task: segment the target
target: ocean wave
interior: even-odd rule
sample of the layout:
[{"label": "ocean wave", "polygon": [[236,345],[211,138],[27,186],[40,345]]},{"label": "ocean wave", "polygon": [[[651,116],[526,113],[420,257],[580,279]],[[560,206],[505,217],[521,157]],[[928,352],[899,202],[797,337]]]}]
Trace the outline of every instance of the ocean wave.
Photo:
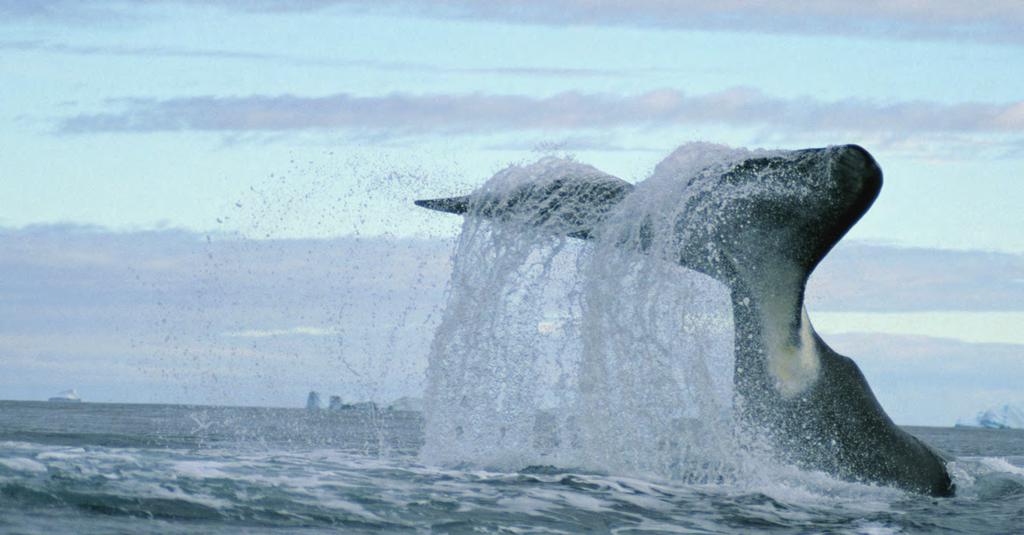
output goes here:
[{"label": "ocean wave", "polygon": [[[198,447],[113,447],[91,444],[69,445],[0,440],[0,532],[163,533],[259,532],[284,528],[315,532],[470,531],[548,532],[557,533],[602,532],[634,533],[644,531],[671,533],[773,532],[885,533],[908,532],[1007,532],[1024,504],[1024,456],[962,456],[950,465],[959,490],[954,498],[937,500],[890,488],[840,481],[825,474],[766,462],[750,468],[740,477],[717,480],[681,480],[650,473],[601,472],[571,466],[541,465],[496,469],[468,463],[445,466],[430,465],[414,454],[365,454],[332,447],[238,443]],[[976,436],[951,430],[956,437]]]}]

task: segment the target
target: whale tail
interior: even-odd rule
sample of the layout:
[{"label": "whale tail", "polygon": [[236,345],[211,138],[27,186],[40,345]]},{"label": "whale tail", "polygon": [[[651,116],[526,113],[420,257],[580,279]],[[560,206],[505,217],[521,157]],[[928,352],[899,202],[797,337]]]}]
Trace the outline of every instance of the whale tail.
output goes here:
[{"label": "whale tail", "polygon": [[[736,163],[719,177],[691,185],[696,189],[675,225],[675,231],[686,236],[677,260],[681,265],[717,278],[731,287],[736,283],[736,271],[753,269],[782,260],[800,269],[800,280],[805,281],[811,271],[872,204],[881,188],[882,172],[872,156],[859,145],[800,150],[780,155],[749,158]],[[561,176],[525,183],[503,191],[483,190],[469,195],[414,201],[417,206],[452,214],[474,216],[537,227],[548,233],[590,240],[608,216],[635,189],[631,183],[589,168],[588,172],[576,175],[570,170]],[[722,207],[719,190],[727,188],[738,189],[758,182],[775,181],[785,187],[804,187],[813,199],[804,199],[797,208],[787,208],[776,199],[750,198],[731,198],[732,206]],[[708,257],[706,245],[712,242],[727,254],[717,259]],[[722,238],[727,234],[743,234],[748,238],[741,241]],[[635,247],[643,251],[647,245],[642,238]]]},{"label": "whale tail", "polygon": [[[741,420],[776,444],[781,456],[801,466],[823,470],[845,479],[868,480],[935,495],[951,495],[953,488],[942,456],[893,424],[881,408],[855,363],[830,349],[812,328],[803,304],[806,282],[812,270],[873,203],[881,188],[882,172],[869,153],[857,145],[849,145],[775,153],[748,153],[748,157],[685,177],[686,193],[669,215],[640,213],[640,230],[633,236],[605,235],[604,223],[634,190],[633,185],[584,165],[554,170],[538,163],[539,174],[532,180],[517,180],[509,187],[487,187],[471,195],[416,201],[418,207],[532,227],[548,233],[584,239],[599,238],[641,252],[654,253],[651,243],[670,244],[656,254],[719,280],[729,288],[732,297],[734,334],[734,383]],[[815,430],[814,440],[806,440],[809,428]]]}]

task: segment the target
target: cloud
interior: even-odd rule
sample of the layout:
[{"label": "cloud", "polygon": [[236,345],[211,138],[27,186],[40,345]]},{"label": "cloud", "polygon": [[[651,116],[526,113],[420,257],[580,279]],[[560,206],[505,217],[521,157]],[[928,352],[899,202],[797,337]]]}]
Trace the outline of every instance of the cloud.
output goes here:
[{"label": "cloud", "polygon": [[282,329],[259,330],[251,329],[239,331],[224,332],[222,336],[246,338],[262,338],[297,335],[298,336],[335,336],[341,333],[338,330],[319,327],[307,326],[301,326]]},{"label": "cloud", "polygon": [[52,53],[85,56],[114,56],[158,58],[225,59],[276,62],[292,66],[303,65],[333,68],[349,68],[408,73],[423,73],[437,75],[503,76],[570,78],[620,77],[660,70],[652,69],[620,70],[564,67],[551,68],[510,66],[490,67],[455,67],[426,63],[368,60],[303,57],[284,54],[214,49],[204,49],[164,46],[84,45],[32,40],[0,41],[0,50]]},{"label": "cloud", "polygon": [[0,50],[31,51],[77,55],[139,56],[148,57],[195,58],[267,60],[265,59],[285,59],[274,55],[259,53],[211,49],[200,49],[158,46],[132,46],[74,45],[63,43],[56,43],[34,40],[24,40],[20,41],[0,41]]},{"label": "cloud", "polygon": [[[46,225],[0,231],[0,379],[0,397],[41,398],[77,385],[90,400],[299,405],[310,388],[387,401],[403,395],[419,393],[431,340],[440,315],[450,271],[451,240],[372,237],[249,240],[177,230],[122,232],[72,225]],[[1024,256],[968,251],[942,251],[844,242],[814,274],[809,298],[814,311],[1024,310]],[[1017,346],[972,344],[949,341],[922,343],[920,337],[889,337],[873,346],[841,343],[854,335],[827,335],[828,342],[863,364],[889,392],[905,392],[884,377],[909,377],[931,368],[953,385],[950,375],[968,365],[976,367],[971,376],[980,382],[986,374],[1017,378],[1012,358]],[[906,364],[898,373],[883,367],[889,358],[903,358]],[[901,346],[886,342],[898,338]]]},{"label": "cloud", "polygon": [[[889,39],[961,39],[1001,42],[1024,42],[1019,29],[1024,23],[1024,6],[1012,0],[988,2],[984,5],[970,5],[954,0],[941,0],[923,3],[912,0],[876,1],[851,3],[841,0],[774,0],[755,2],[740,0],[711,1],[703,0],[606,0],[598,2],[579,0],[500,0],[492,2],[475,2],[468,0],[415,2],[411,0],[390,0],[382,3],[393,9],[404,9],[421,15],[441,18],[474,19],[533,24],[562,25],[630,26],[668,29],[750,31],[754,32],[860,36]],[[366,0],[337,1],[337,4],[367,5]]]},{"label": "cloud", "polygon": [[[424,17],[440,19],[559,26],[586,25],[710,31],[728,31],[865,37],[882,39],[945,40],[1024,44],[1024,5],[1014,0],[994,0],[982,3],[970,3],[953,0],[935,0],[928,2],[905,0],[850,2],[843,0],[771,0],[756,2],[737,0],[710,1],[706,0],[492,0],[485,2],[470,0],[257,0],[253,1],[233,0],[196,1],[192,0],[164,0],[163,4],[216,5],[228,10],[243,12],[313,12],[329,14],[333,11]],[[98,2],[86,8],[68,0],[0,0],[0,16],[66,21],[103,21],[98,14],[123,12],[126,2]],[[140,5],[157,2],[135,2]]]},{"label": "cloud", "polygon": [[1024,276],[1024,255],[976,251],[964,251],[901,247],[844,241],[824,259],[809,281],[807,301],[813,310],[878,312],[963,311],[1024,311],[1024,285],[1016,281]]},{"label": "cloud", "polygon": [[858,364],[887,413],[899,424],[938,425],[952,425],[957,419],[969,417],[986,408],[1006,404],[1024,404],[1024,398],[1019,387],[1024,381],[1024,345],[969,343],[943,338],[890,335],[874,333],[854,333],[824,336],[826,342],[837,351],[852,358]]},{"label": "cloud", "polygon": [[310,387],[385,402],[418,389],[447,277],[450,252],[444,241],[353,237],[321,240],[247,240],[175,230],[118,232],[69,224],[0,230],[0,376],[18,379],[0,383],[0,397],[43,398],[69,385],[81,387],[93,401],[184,402],[300,405]]},{"label": "cloud", "polygon": [[115,2],[79,2],[72,0],[0,0],[0,24],[21,20],[40,21],[55,21],[74,24],[106,24],[128,18],[121,10],[117,10]]},{"label": "cloud", "polygon": [[[1022,43],[1024,38],[1019,29],[1024,26],[1024,6],[1013,0],[999,0],[978,4],[967,4],[954,0],[938,0],[924,3],[912,0],[849,2],[842,0],[773,0],[754,2],[739,0],[710,1],[706,0],[603,0],[598,2],[582,0],[498,0],[487,2],[468,0],[383,0],[339,0],[326,2],[298,3],[297,9],[330,5],[346,6],[439,18],[550,25],[630,26],[648,28],[699,30],[749,31],[753,32],[859,36],[889,39],[943,39]],[[286,2],[267,1],[256,4],[264,9],[282,8]]]},{"label": "cloud", "polygon": [[734,127],[765,128],[784,132],[869,134],[894,139],[907,139],[920,134],[940,135],[965,133],[1015,136],[1024,133],[1024,101],[999,104],[972,102],[950,104],[925,101],[884,102],[865,99],[825,101],[810,97],[788,98],[774,97],[752,88],[737,88],[694,96],[671,88],[634,95],[568,92],[542,97],[504,94],[414,94],[396,93],[384,96],[365,96],[343,93],[316,98],[290,95],[233,97],[202,96],[161,100],[139,98],[110,101],[116,111],[75,115],[61,120],[57,130],[63,133],[201,131],[229,133],[248,132],[283,132],[309,130],[339,130],[374,133],[388,137],[431,134],[484,134],[515,131],[565,132],[622,128],[666,128],[684,125],[722,125]]}]

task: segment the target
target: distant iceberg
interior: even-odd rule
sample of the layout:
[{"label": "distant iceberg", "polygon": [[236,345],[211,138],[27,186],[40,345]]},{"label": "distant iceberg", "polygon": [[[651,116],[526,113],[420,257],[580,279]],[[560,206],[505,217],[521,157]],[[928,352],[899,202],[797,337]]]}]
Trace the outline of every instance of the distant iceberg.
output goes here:
[{"label": "distant iceberg", "polygon": [[981,412],[972,418],[959,419],[956,424],[957,427],[977,427],[993,429],[1024,429],[1024,408],[1008,405],[989,409]]},{"label": "distant iceberg", "polygon": [[71,389],[60,392],[57,396],[50,397],[48,401],[58,403],[81,403],[82,401],[75,389]]},{"label": "distant iceberg", "polygon": [[306,409],[312,411],[316,411],[321,409],[321,398],[319,393],[315,391],[310,391],[307,398]]}]

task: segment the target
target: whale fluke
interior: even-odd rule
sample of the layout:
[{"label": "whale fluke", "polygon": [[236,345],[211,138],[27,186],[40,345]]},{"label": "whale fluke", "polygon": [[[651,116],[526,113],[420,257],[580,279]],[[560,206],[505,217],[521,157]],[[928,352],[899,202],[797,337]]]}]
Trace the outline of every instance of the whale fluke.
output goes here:
[{"label": "whale fluke", "polygon": [[465,196],[414,201],[416,205],[437,211],[458,214],[485,217],[502,221],[517,221],[529,226],[538,227],[548,232],[583,239],[591,238],[594,229],[602,223],[609,212],[623,200],[633,189],[632,184],[606,174],[591,174],[582,176],[562,176],[545,182],[521,184],[507,191],[487,191]]},{"label": "whale fluke", "polygon": [[429,209],[448,213],[459,214],[464,214],[469,210],[470,196],[461,196],[457,197],[420,200],[413,201],[415,205]]},{"label": "whale fluke", "polygon": [[882,409],[854,361],[833,351],[814,330],[803,303],[806,283],[813,269],[870,207],[882,187],[882,171],[875,160],[863,147],[848,145],[792,151],[767,152],[679,176],[687,191],[680,206],[656,226],[644,213],[637,240],[606,233],[603,224],[620,206],[641,204],[623,202],[636,190],[631,184],[586,166],[557,175],[457,197],[416,201],[420,207],[539,228],[544,232],[584,239],[600,239],[651,254],[652,235],[668,232],[673,249],[656,251],[667,259],[715,278],[729,288],[733,307],[736,411],[744,426],[768,440],[782,459],[805,468],[821,470],[844,479],[884,484],[938,496],[954,493],[943,455],[895,425]]}]

